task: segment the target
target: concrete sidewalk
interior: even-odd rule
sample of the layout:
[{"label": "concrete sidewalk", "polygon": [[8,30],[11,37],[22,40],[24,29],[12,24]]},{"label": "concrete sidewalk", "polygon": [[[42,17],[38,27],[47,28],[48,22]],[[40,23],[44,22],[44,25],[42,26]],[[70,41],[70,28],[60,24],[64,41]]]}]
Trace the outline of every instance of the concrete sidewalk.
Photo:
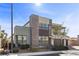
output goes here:
[{"label": "concrete sidewalk", "polygon": [[37,52],[25,53],[21,53],[9,54],[11,57],[11,55],[18,56],[39,56],[52,54],[61,54],[63,52],[61,51],[46,51],[44,52]]},{"label": "concrete sidewalk", "polygon": [[74,55],[79,56],[79,50],[64,50],[62,51],[50,51],[40,52],[36,52],[24,53],[11,53],[6,56],[73,56]]}]

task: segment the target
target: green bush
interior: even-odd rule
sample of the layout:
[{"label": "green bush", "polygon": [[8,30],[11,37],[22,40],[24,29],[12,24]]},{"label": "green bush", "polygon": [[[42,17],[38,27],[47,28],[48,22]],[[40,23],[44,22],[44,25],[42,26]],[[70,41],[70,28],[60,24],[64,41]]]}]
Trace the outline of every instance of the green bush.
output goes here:
[{"label": "green bush", "polygon": [[31,46],[27,44],[26,44],[24,45],[18,45],[20,49],[27,49]]},{"label": "green bush", "polygon": [[51,50],[56,50],[54,51],[61,50],[68,50],[68,47],[66,46],[55,46],[51,48],[53,49]]},{"label": "green bush", "polygon": [[[9,50],[11,50],[11,43],[9,43]],[[15,48],[16,47],[14,43],[13,44],[13,48]]]},{"label": "green bush", "polygon": [[19,49],[17,48],[13,48],[13,53],[15,53],[19,52]]}]

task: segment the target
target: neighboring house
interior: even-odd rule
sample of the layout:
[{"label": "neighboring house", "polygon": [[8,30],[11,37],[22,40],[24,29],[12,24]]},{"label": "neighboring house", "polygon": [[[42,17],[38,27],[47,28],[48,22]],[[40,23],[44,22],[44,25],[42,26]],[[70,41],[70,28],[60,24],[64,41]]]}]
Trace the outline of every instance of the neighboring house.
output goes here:
[{"label": "neighboring house", "polygon": [[16,42],[17,46],[19,44],[30,44],[31,48],[48,48],[48,49],[52,47],[50,46],[55,46],[53,47],[58,46],[62,46],[60,45],[64,46],[68,46],[68,41],[69,37],[61,35],[53,35],[53,31],[52,33],[53,27],[54,25],[58,25],[53,23],[52,24],[52,20],[48,18],[43,17],[36,15],[32,14],[29,18],[29,21],[23,26],[15,26],[14,31],[14,38]]},{"label": "neighboring house", "polygon": [[[0,38],[0,49],[1,47],[1,36]],[[1,35],[1,25],[0,27],[0,37]]]},{"label": "neighboring house", "polygon": [[71,39],[70,37],[69,44],[71,46],[79,46],[79,42],[78,38],[74,37],[72,37]]}]

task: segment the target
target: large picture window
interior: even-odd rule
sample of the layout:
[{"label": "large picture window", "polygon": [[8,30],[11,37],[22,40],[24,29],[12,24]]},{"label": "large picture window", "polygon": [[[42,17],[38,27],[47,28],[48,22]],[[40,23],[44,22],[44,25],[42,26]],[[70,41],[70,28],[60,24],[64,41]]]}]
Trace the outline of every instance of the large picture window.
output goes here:
[{"label": "large picture window", "polygon": [[44,29],[48,30],[48,24],[40,24],[39,27],[40,29]]},{"label": "large picture window", "polygon": [[39,36],[39,46],[44,46],[48,45],[48,36]]},{"label": "large picture window", "polygon": [[27,44],[27,41],[26,36],[18,36],[18,44],[22,44],[21,45],[23,44]]}]

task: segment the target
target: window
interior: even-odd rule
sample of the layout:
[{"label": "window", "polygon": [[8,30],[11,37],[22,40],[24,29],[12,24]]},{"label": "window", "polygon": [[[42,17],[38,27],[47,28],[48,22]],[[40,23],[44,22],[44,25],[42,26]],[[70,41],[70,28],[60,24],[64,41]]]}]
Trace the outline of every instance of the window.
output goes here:
[{"label": "window", "polygon": [[18,36],[18,44],[26,44],[27,42],[26,36]]},{"label": "window", "polygon": [[44,46],[48,45],[48,37],[46,36],[39,36],[39,46]]},{"label": "window", "polygon": [[27,42],[26,36],[23,36],[23,44],[26,44]]},{"label": "window", "polygon": [[22,44],[22,36],[18,36],[18,43],[21,44]]},{"label": "window", "polygon": [[40,24],[39,27],[40,29],[44,29],[48,30],[48,24]]}]

